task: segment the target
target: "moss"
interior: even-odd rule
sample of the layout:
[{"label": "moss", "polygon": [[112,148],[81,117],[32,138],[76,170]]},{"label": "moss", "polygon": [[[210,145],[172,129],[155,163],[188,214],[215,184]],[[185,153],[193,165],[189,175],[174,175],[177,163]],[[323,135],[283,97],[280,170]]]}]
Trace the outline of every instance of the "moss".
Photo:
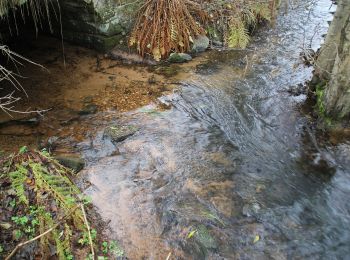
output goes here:
[{"label": "moss", "polygon": [[316,105],[318,112],[320,115],[324,115],[325,113],[325,109],[323,101],[325,89],[325,86],[327,85],[319,84],[317,85],[316,86]]},{"label": "moss", "polygon": [[210,233],[208,229],[203,225],[199,225],[196,230],[197,230],[197,234],[195,236],[197,241],[205,250],[205,251],[209,250],[213,250],[217,248],[218,246],[216,241]]},{"label": "moss", "polygon": [[317,112],[320,118],[325,122],[327,126],[331,126],[332,125],[332,121],[330,117],[327,115],[325,106],[324,101],[325,90],[327,86],[327,83],[323,82],[321,82],[316,85],[315,95],[316,93],[316,106]]}]

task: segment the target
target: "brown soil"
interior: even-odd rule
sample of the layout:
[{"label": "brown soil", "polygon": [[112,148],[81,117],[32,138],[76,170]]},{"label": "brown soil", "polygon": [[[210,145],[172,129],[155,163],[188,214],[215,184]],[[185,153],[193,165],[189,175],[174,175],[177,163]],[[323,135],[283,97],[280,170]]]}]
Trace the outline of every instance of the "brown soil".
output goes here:
[{"label": "brown soil", "polygon": [[35,62],[43,65],[47,70],[28,64],[19,68],[21,73],[25,78],[21,79],[21,83],[28,94],[26,98],[23,92],[17,94],[23,97],[15,108],[21,110],[50,109],[43,117],[38,116],[39,124],[34,126],[21,122],[12,122],[13,119],[34,118],[36,114],[12,114],[13,118],[1,112],[0,117],[0,149],[7,152],[16,149],[21,146],[26,145],[32,148],[37,148],[41,140],[51,136],[72,137],[80,141],[90,126],[78,123],[81,116],[81,110],[90,110],[90,113],[110,111],[116,111],[120,112],[129,111],[153,102],[165,92],[173,89],[173,85],[166,83],[164,77],[155,71],[144,66],[123,65],[118,61],[108,59],[103,55],[91,50],[71,45],[65,43],[65,65],[63,61],[62,47],[59,40],[45,37],[41,37],[37,41],[30,43],[28,49],[23,50],[24,55]]}]

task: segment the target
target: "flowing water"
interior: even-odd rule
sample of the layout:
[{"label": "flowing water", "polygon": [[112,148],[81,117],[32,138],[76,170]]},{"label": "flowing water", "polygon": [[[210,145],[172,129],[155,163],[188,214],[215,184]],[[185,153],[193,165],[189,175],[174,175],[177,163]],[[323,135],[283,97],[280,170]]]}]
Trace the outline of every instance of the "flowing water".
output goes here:
[{"label": "flowing water", "polygon": [[[77,146],[89,164],[80,175],[80,180],[101,215],[110,225],[110,237],[120,241],[129,259],[197,259],[345,259],[350,253],[350,182],[350,143],[344,141],[332,146],[316,136],[311,126],[310,119],[303,111],[306,96],[302,93],[291,94],[290,90],[310,79],[312,75],[312,68],[304,66],[299,60],[302,47],[318,48],[327,29],[327,20],[331,19],[332,4],[330,0],[306,1],[290,1],[288,8],[282,7],[274,28],[258,31],[247,51],[235,50],[226,52],[212,51],[193,69],[176,79],[181,86],[171,94],[160,98],[163,103],[170,105],[171,109],[159,110],[153,104],[128,113],[107,112],[87,118],[98,131]],[[114,144],[103,137],[103,125],[124,124],[136,126],[139,130],[125,141]]]}]

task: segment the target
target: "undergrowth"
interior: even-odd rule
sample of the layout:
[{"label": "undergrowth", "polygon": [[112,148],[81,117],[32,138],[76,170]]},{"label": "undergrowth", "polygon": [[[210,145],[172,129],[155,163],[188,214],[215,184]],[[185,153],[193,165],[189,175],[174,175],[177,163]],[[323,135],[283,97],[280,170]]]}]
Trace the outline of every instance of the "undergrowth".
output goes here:
[{"label": "undergrowth", "polygon": [[129,41],[129,46],[136,46],[140,55],[151,54],[157,60],[165,58],[172,52],[186,52],[190,51],[194,40],[197,36],[206,34],[213,40],[223,41],[224,46],[232,48],[244,48],[248,45],[250,38],[250,33],[258,23],[265,21],[270,22],[274,19],[276,9],[279,4],[279,0],[223,0],[219,1],[203,0],[146,0],[140,11]]},{"label": "undergrowth", "polygon": [[[100,237],[96,229],[91,228],[84,209],[89,207],[89,201],[71,181],[72,172],[61,165],[46,152],[28,151],[24,147],[18,153],[0,160],[0,166],[2,170],[0,177],[1,190],[0,195],[0,212],[3,213],[0,220],[2,224],[0,231],[0,256],[10,256],[12,251],[14,256],[21,255],[21,247],[14,249],[14,241],[18,243],[32,240],[37,243],[37,250],[33,250],[32,254],[42,259],[47,259],[54,254],[60,259],[95,259],[95,251],[105,255],[106,248],[99,244]],[[80,254],[76,257],[75,248],[79,248]],[[98,259],[108,259],[104,255]],[[118,252],[120,257],[122,248]]]}]

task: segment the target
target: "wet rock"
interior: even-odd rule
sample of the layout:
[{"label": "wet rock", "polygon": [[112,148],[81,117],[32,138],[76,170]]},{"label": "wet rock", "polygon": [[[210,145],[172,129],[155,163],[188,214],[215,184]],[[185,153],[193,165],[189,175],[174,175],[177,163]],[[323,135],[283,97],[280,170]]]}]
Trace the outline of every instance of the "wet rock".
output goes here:
[{"label": "wet rock", "polygon": [[95,114],[98,110],[98,106],[94,104],[87,104],[89,105],[85,105],[79,112],[80,115],[84,115]]},{"label": "wet rock", "polygon": [[195,53],[204,52],[209,46],[209,39],[208,37],[204,35],[201,35],[194,39],[194,40],[192,48],[192,52]]},{"label": "wet rock", "polygon": [[139,1],[129,0],[125,0],[122,5],[118,1],[112,0],[61,0],[60,4],[62,19],[62,25],[66,40],[82,45],[103,51],[107,51],[119,45],[126,46],[126,34],[131,30],[135,20],[137,11],[139,9],[140,5]]},{"label": "wet rock", "polygon": [[59,137],[55,136],[52,136],[48,138],[47,141],[43,140],[39,140],[38,145],[38,147],[40,150],[45,149],[50,152],[54,150],[57,146],[58,145]]},{"label": "wet rock", "polygon": [[59,154],[61,155],[56,155],[54,158],[61,164],[66,167],[71,169],[76,173],[77,173],[83,169],[85,165],[85,162],[83,158],[76,154]]},{"label": "wet rock", "polygon": [[169,62],[174,63],[182,63],[187,62],[192,60],[192,58],[189,54],[183,53],[173,53],[169,56],[168,60]]},{"label": "wet rock", "polygon": [[140,64],[155,65],[158,63],[157,62],[150,58],[141,56],[136,53],[132,53],[124,51],[117,49],[113,49],[108,53],[107,57],[114,60],[118,60],[126,64]]},{"label": "wet rock", "polygon": [[255,202],[255,203],[250,204],[246,204],[243,206],[242,213],[244,216],[249,217],[256,215],[260,210],[261,209],[259,204]]},{"label": "wet rock", "polygon": [[197,74],[204,75],[210,75],[218,72],[220,69],[217,63],[210,61],[209,62],[200,64],[197,65],[195,71]]},{"label": "wet rock", "polygon": [[225,44],[221,41],[216,40],[212,40],[212,45],[215,47],[223,47],[224,45]]},{"label": "wet rock", "polygon": [[103,136],[104,138],[108,138],[113,142],[119,142],[123,141],[134,134],[138,129],[136,127],[129,125],[117,125],[115,126],[110,126],[105,129]]}]

